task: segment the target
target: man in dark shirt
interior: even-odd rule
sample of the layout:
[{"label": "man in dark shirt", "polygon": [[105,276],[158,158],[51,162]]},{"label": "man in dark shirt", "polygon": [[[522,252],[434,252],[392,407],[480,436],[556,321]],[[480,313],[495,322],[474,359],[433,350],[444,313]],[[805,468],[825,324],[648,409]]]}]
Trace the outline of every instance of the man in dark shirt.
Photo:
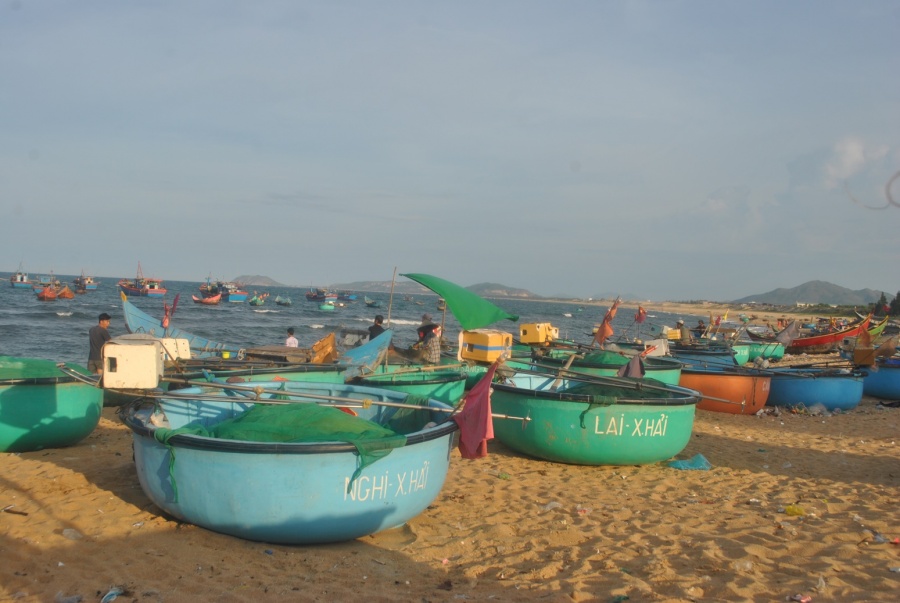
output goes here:
[{"label": "man in dark shirt", "polygon": [[89,334],[90,349],[88,363],[88,369],[95,374],[102,374],[102,356],[101,351],[104,344],[111,339],[108,329],[111,317],[106,313],[101,313],[98,318],[98,324],[90,329]]},{"label": "man in dark shirt", "polygon": [[382,326],[383,322],[383,315],[376,315],[374,319],[374,324],[368,327],[369,335],[369,341],[373,340],[384,332],[385,328]]}]

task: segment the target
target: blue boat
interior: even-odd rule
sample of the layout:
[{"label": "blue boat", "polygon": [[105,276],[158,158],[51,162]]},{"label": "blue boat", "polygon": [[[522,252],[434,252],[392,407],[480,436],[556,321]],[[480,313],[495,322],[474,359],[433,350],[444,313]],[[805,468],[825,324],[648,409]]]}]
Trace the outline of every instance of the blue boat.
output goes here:
[{"label": "blue boat", "polygon": [[900,357],[893,356],[888,358],[878,358],[875,365],[867,369],[867,374],[864,378],[863,391],[865,395],[888,400],[900,400]]},{"label": "blue boat", "polygon": [[[695,345],[690,344],[686,345],[669,343],[669,354],[687,366],[698,368],[720,368],[737,366],[739,364],[734,349],[724,346],[711,346],[699,344]],[[746,346],[747,357],[749,357],[749,346]]]},{"label": "blue boat", "polygon": [[240,346],[222,343],[189,333],[171,325],[164,327],[161,321],[145,313],[128,301],[126,296],[122,294],[123,309],[126,329],[133,334],[147,334],[159,338],[168,338],[187,339],[193,357],[217,356],[230,356],[243,357],[244,349]]},{"label": "blue boat", "polygon": [[[119,414],[133,434],[134,458],[141,487],[152,502],[169,515],[207,529],[254,541],[288,544],[308,544],[346,541],[402,525],[425,510],[439,494],[448,471],[456,423],[449,418],[450,407],[435,400],[409,400],[416,408],[407,407],[408,394],[373,388],[336,384],[272,382],[253,384],[264,389],[256,404],[234,389],[198,387],[179,390],[155,401],[135,401]],[[310,413],[326,422],[334,420],[339,429],[321,429],[314,423],[308,441],[264,441],[256,436],[242,439],[215,437],[227,429],[234,429],[238,416],[249,422],[250,413],[274,410],[266,402],[280,403],[277,411]],[[347,424],[363,425],[367,431],[388,434],[366,440],[348,436]],[[317,405],[325,398],[345,407],[345,412]]]},{"label": "blue boat", "polygon": [[863,372],[846,369],[812,368],[783,368],[765,374],[771,374],[770,388],[766,406],[783,406],[791,408],[822,406],[828,412],[852,410],[858,406],[863,395]]}]

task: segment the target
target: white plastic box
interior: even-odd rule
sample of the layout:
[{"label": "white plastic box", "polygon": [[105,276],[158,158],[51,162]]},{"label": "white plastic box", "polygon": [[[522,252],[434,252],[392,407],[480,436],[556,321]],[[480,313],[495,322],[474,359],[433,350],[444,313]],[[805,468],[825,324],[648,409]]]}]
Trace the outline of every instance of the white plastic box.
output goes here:
[{"label": "white plastic box", "polygon": [[157,388],[164,373],[163,357],[165,353],[158,339],[113,339],[105,344],[102,349],[103,365],[103,387],[118,389],[150,389]]}]

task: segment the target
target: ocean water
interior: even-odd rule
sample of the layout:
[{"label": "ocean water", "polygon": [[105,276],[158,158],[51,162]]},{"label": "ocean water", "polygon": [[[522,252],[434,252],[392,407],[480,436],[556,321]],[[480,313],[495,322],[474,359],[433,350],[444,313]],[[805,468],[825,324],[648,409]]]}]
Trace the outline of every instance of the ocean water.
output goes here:
[{"label": "ocean water", "polygon": [[[376,309],[366,306],[359,291],[358,301],[346,302],[333,312],[319,311],[318,303],[305,300],[306,288],[247,288],[251,291],[269,292],[270,296],[263,306],[251,306],[247,303],[222,303],[217,306],[194,304],[190,296],[199,294],[200,282],[165,281],[168,292],[165,301],[171,305],[176,295],[181,295],[171,324],[189,332],[217,341],[247,347],[284,343],[287,327],[293,327],[302,347],[307,347],[332,331],[368,328],[376,314],[382,314],[394,333],[394,345],[403,346],[414,343],[423,312],[430,313],[437,324],[444,320],[445,337],[457,341],[460,327],[451,312],[437,311],[437,295],[414,295],[414,301],[403,301],[403,295],[395,295],[392,302],[388,294],[367,293],[368,297],[380,301],[383,307]],[[103,280],[98,289],[68,300],[41,303],[29,289],[12,289],[7,274],[0,283],[0,355],[31,357],[86,365],[89,347],[87,331],[97,323],[97,316],[104,311],[113,316],[109,331],[113,337],[127,333],[124,323],[122,305],[115,279]],[[589,305],[576,303],[500,299],[491,301],[506,311],[521,316],[518,322],[503,320],[488,327],[507,331],[517,338],[522,323],[549,323],[560,330],[561,337],[589,344],[594,325],[602,321],[609,305]],[[622,336],[651,338],[651,326],[673,325],[678,316],[654,312],[642,326],[634,323],[634,309],[620,307],[614,320],[615,338]],[[164,312],[162,299],[130,297],[129,301],[150,315],[161,318]],[[291,307],[276,306],[275,296],[289,297],[294,301]],[[60,276],[61,280],[71,282],[72,277]],[[692,317],[683,316],[691,324]]]}]

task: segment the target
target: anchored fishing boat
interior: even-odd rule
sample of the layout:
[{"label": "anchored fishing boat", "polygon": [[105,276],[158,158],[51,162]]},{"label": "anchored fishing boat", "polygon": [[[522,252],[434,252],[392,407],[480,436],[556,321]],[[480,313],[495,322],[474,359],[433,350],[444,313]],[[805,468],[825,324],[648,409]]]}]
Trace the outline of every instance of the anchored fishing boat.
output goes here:
[{"label": "anchored fishing boat", "polygon": [[292,300],[288,297],[276,296],[275,301],[276,305],[288,307],[292,305]]},{"label": "anchored fishing boat", "polygon": [[98,290],[99,281],[95,280],[93,277],[85,275],[83,270],[81,275],[72,280],[77,290],[78,289],[86,291]]},{"label": "anchored fishing boat", "polygon": [[201,284],[199,289],[203,297],[211,297],[217,295],[221,295],[221,301],[236,303],[241,303],[247,301],[249,296],[248,292],[242,289],[243,285],[236,282],[224,281],[218,280],[214,282],[209,277],[206,283]]},{"label": "anchored fishing boat", "polygon": [[29,278],[28,273],[24,271],[22,262],[20,264],[16,272],[10,276],[10,283],[13,288],[26,289],[31,289],[33,283]]},{"label": "anchored fishing boat", "polygon": [[161,298],[165,296],[167,291],[163,286],[163,280],[155,278],[145,278],[143,275],[140,262],[139,261],[136,277],[133,279],[122,279],[117,283],[123,293],[131,295],[141,296],[155,298]]},{"label": "anchored fishing boat", "polygon": [[193,302],[198,304],[205,305],[218,305],[222,298],[222,294],[221,293],[206,297],[199,297],[195,295],[192,295]]},{"label": "anchored fishing boat", "polygon": [[[74,445],[89,435],[98,424],[102,408],[103,391],[80,381],[60,371],[55,362],[40,359],[0,356],[0,452],[22,452]],[[87,375],[88,371],[83,367],[72,365],[73,370]]]}]

